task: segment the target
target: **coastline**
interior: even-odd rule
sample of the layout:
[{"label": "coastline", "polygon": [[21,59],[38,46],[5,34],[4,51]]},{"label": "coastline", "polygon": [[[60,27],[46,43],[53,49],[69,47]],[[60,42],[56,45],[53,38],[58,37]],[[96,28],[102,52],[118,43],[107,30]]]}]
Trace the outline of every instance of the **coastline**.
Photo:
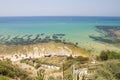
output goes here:
[{"label": "coastline", "polygon": [[[14,62],[15,60],[15,58],[19,60],[19,59],[31,57],[32,58],[38,58],[46,56],[44,55],[49,55],[49,54],[53,56],[69,56],[71,55],[75,57],[76,56],[82,56],[87,57],[91,55],[83,49],[79,47],[74,46],[76,45],[69,44],[65,43],[67,44],[62,43],[58,43],[51,41],[47,43],[32,44],[30,45],[21,45],[17,46],[13,45],[8,46],[4,46],[5,51],[4,53],[0,55],[2,58],[4,55],[4,58],[12,59],[12,57]],[[2,45],[1,47],[3,47]],[[21,58],[18,58],[19,57]]]},{"label": "coastline", "polygon": [[[88,51],[94,51],[90,53],[97,54],[99,54],[101,50],[108,50],[106,49],[112,50],[119,51],[119,46],[117,49],[117,47],[110,44],[105,43],[93,40],[94,39],[89,38],[90,35],[97,36],[97,37],[100,36],[99,32],[97,31],[95,26],[102,25],[112,25],[116,26],[120,25],[120,18],[116,17],[78,17],[80,16],[72,17],[67,17],[63,16],[65,17],[41,17],[9,17],[9,19],[2,17],[4,18],[0,19],[0,25],[1,27],[0,32],[0,36],[3,34],[3,36],[1,37],[0,38],[0,43],[2,39],[3,41],[3,42],[9,37],[7,36],[11,36],[10,39],[8,39],[9,44],[14,43],[15,41],[16,40],[11,40],[11,38],[17,39],[18,41],[20,40],[24,40],[23,37],[23,36],[28,35],[28,36],[33,35],[32,37],[28,37],[25,42],[23,42],[21,41],[22,44],[29,44],[29,41],[31,44],[31,39],[32,41],[33,44],[35,42],[32,39],[36,39],[35,38],[37,34],[45,33],[45,36],[43,38],[47,36],[48,39],[48,36],[52,36],[54,34],[59,34],[59,33],[67,35],[61,40],[65,39],[68,42],[75,43],[73,44],[78,43],[78,46]],[[10,41],[14,41],[14,42],[9,42]],[[39,42],[38,38],[37,41]],[[27,40],[28,38],[28,42]],[[116,43],[115,45],[117,45]]]}]

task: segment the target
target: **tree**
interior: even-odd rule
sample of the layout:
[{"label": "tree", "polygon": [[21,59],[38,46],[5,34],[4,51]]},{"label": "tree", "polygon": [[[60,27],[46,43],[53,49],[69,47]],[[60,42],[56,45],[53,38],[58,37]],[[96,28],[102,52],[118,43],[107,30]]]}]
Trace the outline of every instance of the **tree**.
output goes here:
[{"label": "tree", "polygon": [[103,61],[108,60],[108,54],[104,51],[102,51],[100,55],[100,59]]}]

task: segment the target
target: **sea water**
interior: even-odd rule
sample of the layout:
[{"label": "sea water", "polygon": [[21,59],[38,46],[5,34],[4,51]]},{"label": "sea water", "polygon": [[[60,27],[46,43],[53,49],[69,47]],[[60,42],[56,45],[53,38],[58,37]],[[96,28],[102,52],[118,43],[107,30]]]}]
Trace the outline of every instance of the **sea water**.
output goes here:
[{"label": "sea water", "polygon": [[[97,31],[95,26],[102,25],[106,26],[104,25],[110,26],[108,25],[116,26],[120,26],[120,17],[92,17],[70,16],[37,16],[31,17],[25,16],[23,17],[0,17],[0,35],[5,35],[3,36],[12,35],[10,36],[25,35],[27,34],[32,35],[30,34],[34,35],[44,33],[49,35],[56,34],[66,34],[66,39],[74,43],[77,42],[80,44],[78,45],[84,48],[91,49],[97,48],[96,49],[96,50],[99,49],[99,51],[104,44],[104,48],[106,48],[105,44],[99,42],[95,41],[88,37],[91,35],[99,36],[100,35]],[[118,48],[111,45],[106,44],[109,47],[116,48],[116,49]]]}]

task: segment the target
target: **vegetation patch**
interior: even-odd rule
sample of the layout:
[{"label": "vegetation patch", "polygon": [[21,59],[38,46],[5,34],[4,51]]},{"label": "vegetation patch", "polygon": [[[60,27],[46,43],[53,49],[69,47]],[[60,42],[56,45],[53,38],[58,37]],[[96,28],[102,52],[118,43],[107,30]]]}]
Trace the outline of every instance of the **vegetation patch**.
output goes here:
[{"label": "vegetation patch", "polygon": [[108,51],[102,51],[98,57],[97,55],[97,59],[100,60],[104,61],[107,60],[116,59],[120,59],[120,52],[111,51],[107,50]]},{"label": "vegetation patch", "polygon": [[0,61],[0,75],[12,78],[12,79],[16,79],[27,80],[32,80],[32,77],[30,77],[28,72],[25,71],[17,66],[13,65],[11,61],[9,60],[2,60],[4,61]]}]

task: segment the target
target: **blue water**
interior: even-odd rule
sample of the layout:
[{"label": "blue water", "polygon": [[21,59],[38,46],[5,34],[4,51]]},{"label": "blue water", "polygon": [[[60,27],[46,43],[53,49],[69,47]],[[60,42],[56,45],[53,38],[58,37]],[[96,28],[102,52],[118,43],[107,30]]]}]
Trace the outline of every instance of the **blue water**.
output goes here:
[{"label": "blue water", "polygon": [[50,35],[60,33],[66,34],[66,38],[70,40],[71,41],[75,42],[79,42],[80,43],[79,45],[83,46],[89,43],[89,45],[93,44],[95,43],[93,42],[98,43],[89,38],[89,35],[99,35],[99,34],[96,30],[95,26],[100,25],[107,25],[120,26],[120,17],[77,17],[79,16],[73,17],[74,16],[66,17],[62,16],[60,17],[56,16],[54,17],[46,16],[48,17],[42,16],[44,17],[35,16],[37,17],[0,17],[0,34],[3,35],[10,35],[14,36],[17,35],[34,34],[32,35],[43,33]]}]

